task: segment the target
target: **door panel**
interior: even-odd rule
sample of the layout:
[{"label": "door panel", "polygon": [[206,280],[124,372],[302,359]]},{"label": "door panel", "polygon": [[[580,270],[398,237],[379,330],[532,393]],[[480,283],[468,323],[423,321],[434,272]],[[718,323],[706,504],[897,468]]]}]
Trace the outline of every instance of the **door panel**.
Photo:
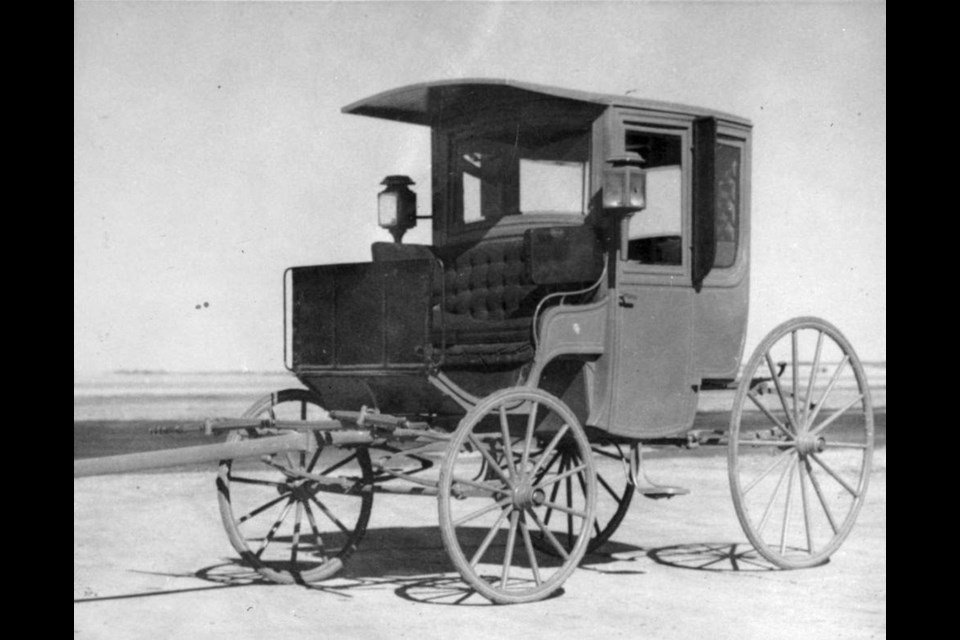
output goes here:
[{"label": "door panel", "polygon": [[611,350],[615,380],[612,391],[609,430],[613,433],[635,437],[668,435],[688,429],[692,424],[697,404],[696,380],[691,380],[692,308],[692,289],[688,287],[637,285],[619,285],[614,342],[616,348]]}]

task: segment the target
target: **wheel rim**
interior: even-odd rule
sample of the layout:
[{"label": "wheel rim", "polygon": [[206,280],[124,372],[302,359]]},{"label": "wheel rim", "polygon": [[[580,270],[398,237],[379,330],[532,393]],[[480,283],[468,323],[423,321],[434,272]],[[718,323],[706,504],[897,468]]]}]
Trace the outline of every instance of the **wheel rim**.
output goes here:
[{"label": "wheel rim", "polygon": [[[870,395],[862,365],[847,340],[835,327],[817,318],[799,318],[780,325],[761,343],[749,361],[735,397],[730,429],[729,474],[735,508],[746,535],[760,554],[780,568],[810,567],[825,562],[848,536],[865,499],[872,460],[874,428]],[[751,388],[751,380],[764,376],[770,380]]]},{"label": "wheel rim", "polygon": [[[596,480],[589,442],[575,417],[562,402],[543,391],[532,389],[511,389],[493,394],[479,404],[464,418],[453,437],[441,468],[439,501],[441,532],[445,548],[465,581],[493,602],[525,602],[542,599],[558,589],[583,557],[591,533],[596,504]],[[543,522],[548,508],[571,518],[574,524],[573,545],[564,545]],[[571,493],[571,505],[555,503],[548,498],[556,484],[565,484],[568,478],[576,485],[580,473],[585,484],[577,502]],[[575,447],[582,462],[562,472],[548,467],[558,446]],[[558,558],[545,553],[534,545],[535,533],[542,533]],[[485,462],[489,467],[482,482],[476,482],[477,468]],[[462,499],[466,493],[483,500]]]},{"label": "wheel rim", "polygon": [[[344,449],[325,447],[318,435],[315,451],[273,454],[256,460],[221,461],[217,484],[221,515],[231,543],[243,560],[269,580],[282,583],[307,583],[333,576],[356,548],[365,533],[372,505],[372,469],[366,448]],[[307,390],[291,389],[267,396],[253,405],[243,416],[287,420],[315,420],[324,418],[325,412]],[[250,429],[230,433],[228,441],[278,436],[287,430]],[[297,471],[339,479],[344,489],[338,493],[321,489],[318,482],[298,476]]]},{"label": "wheel rim", "polygon": [[[593,553],[610,538],[620,525],[629,509],[635,490],[635,485],[629,473],[630,456],[637,445],[605,444],[593,443],[591,447],[596,469],[597,489],[596,512],[586,553]],[[543,523],[552,530],[556,539],[570,552],[576,540],[571,520],[564,514],[548,509]],[[582,497],[586,483],[586,479],[582,470],[567,482],[555,483],[556,495],[551,495],[551,501],[564,505],[584,502]],[[576,446],[567,442],[544,467],[560,473],[580,465],[582,460]],[[554,556],[558,554],[543,532],[538,530],[532,539],[539,550]]]}]

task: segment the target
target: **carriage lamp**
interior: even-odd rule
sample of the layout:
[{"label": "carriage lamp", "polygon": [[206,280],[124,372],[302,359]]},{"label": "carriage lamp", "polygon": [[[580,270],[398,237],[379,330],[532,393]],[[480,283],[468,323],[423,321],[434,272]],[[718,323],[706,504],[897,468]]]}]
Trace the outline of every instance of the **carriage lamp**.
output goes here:
[{"label": "carriage lamp", "polygon": [[635,213],[645,208],[646,175],[642,167],[644,160],[638,153],[628,153],[609,158],[603,172],[603,191],[602,200],[604,213],[618,221],[614,226],[615,232],[619,237],[620,259],[627,260],[629,253],[629,239],[625,222]]},{"label": "carriage lamp", "polygon": [[610,157],[607,161],[608,166],[603,171],[603,207],[605,212],[625,216],[629,216],[645,207],[645,199],[646,177],[642,166],[644,159],[638,153],[628,153],[623,155]]},{"label": "carriage lamp", "polygon": [[416,226],[416,194],[407,186],[415,183],[408,176],[400,175],[387,176],[381,183],[387,187],[378,194],[378,212],[379,226],[390,231],[396,243],[401,243],[402,237],[407,230]]}]

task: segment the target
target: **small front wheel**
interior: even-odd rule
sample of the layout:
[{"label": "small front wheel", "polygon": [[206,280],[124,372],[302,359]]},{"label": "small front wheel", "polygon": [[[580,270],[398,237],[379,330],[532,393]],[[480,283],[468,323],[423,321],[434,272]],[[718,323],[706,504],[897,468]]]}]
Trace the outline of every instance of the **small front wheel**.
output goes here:
[{"label": "small front wheel", "polygon": [[800,568],[823,564],[847,537],[864,502],[870,474],[874,440],[874,416],[863,366],[847,340],[834,326],[818,318],[796,318],[777,327],[758,346],[745,369],[735,397],[729,435],[728,466],[730,485],[737,516],[749,540],[762,556],[780,568]]},{"label": "small front wheel", "polygon": [[[372,507],[372,467],[366,448],[339,448],[325,445],[318,435],[314,451],[268,455],[256,460],[224,460],[220,464],[217,486],[221,516],[230,541],[243,560],[267,579],[279,583],[309,583],[330,577],[339,571],[345,561],[356,549],[366,530]],[[323,419],[325,413],[311,392],[301,389],[287,389],[262,398],[245,413],[244,417],[294,421]],[[274,437],[289,432],[276,429],[252,428],[229,433],[228,442]]]},{"label": "small front wheel", "polygon": [[[516,603],[540,600],[557,590],[578,565],[592,536],[596,504],[596,476],[590,443],[574,414],[557,398],[539,389],[515,388],[494,393],[480,402],[462,420],[452,438],[441,468],[439,504],[441,534],[444,546],[463,579],[485,597],[497,603]],[[569,521],[569,540],[560,540],[545,521],[550,513]],[[557,503],[554,487],[572,479],[582,490]],[[567,451],[571,462],[560,470],[555,453],[559,450]],[[552,552],[546,554],[533,543],[536,536],[542,536]],[[486,473],[477,474],[485,463]]]}]

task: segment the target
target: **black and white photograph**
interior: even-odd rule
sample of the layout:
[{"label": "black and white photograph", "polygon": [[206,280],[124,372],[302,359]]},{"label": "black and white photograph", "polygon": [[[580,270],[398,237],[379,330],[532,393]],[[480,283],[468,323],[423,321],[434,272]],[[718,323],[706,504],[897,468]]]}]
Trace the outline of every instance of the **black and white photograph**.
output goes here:
[{"label": "black and white photograph", "polygon": [[469,638],[655,639],[886,638],[886,3],[879,1],[814,2],[546,0],[74,1],[74,638]]}]

